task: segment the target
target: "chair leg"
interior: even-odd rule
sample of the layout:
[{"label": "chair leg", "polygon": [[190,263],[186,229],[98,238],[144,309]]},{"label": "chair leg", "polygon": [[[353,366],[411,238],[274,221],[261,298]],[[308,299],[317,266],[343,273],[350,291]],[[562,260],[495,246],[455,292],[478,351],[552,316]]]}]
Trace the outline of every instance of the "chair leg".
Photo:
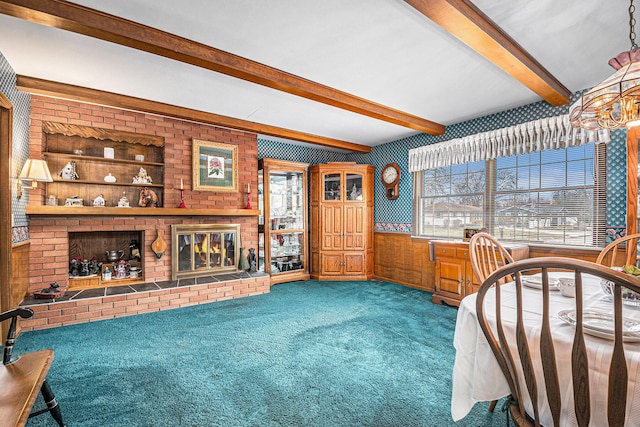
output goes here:
[{"label": "chair leg", "polygon": [[42,383],[41,392],[49,412],[60,427],[65,427],[62,417],[62,413],[55,396],[51,389],[46,380]]},{"label": "chair leg", "polygon": [[498,401],[496,400],[494,400],[490,402],[488,409],[489,412],[493,412],[495,408]]}]

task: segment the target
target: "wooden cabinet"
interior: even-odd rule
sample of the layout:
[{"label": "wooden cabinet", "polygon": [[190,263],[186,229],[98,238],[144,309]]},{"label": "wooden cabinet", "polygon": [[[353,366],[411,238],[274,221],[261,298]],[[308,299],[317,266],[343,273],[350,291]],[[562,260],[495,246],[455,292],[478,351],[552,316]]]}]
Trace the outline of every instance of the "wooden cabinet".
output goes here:
[{"label": "wooden cabinet", "polygon": [[311,278],[323,280],[342,280],[346,279],[363,280],[372,278],[374,273],[373,264],[373,166],[346,162],[338,162],[322,165],[315,165],[310,168],[310,236]]},{"label": "wooden cabinet", "polygon": [[271,159],[260,159],[259,163],[258,180],[258,204],[261,213],[259,219],[259,244],[258,257],[260,270],[271,275],[271,284],[309,279],[307,231],[307,174],[308,164],[302,163]]},{"label": "wooden cabinet", "polygon": [[[458,306],[462,298],[478,291],[480,284],[474,275],[471,266],[468,242],[448,241],[435,241],[431,241],[431,256],[435,263],[435,291],[432,297],[432,302],[438,304],[444,303],[451,305]],[[515,260],[527,258],[529,254],[528,246],[506,247]]]},{"label": "wooden cabinet", "polygon": [[[82,200],[82,206],[92,206],[94,199],[100,195],[104,198],[106,207],[117,206],[121,196],[126,195],[132,207],[137,207],[141,190],[146,187],[155,192],[159,200],[158,206],[163,206],[164,180],[164,146],[163,138],[150,135],[144,135],[83,126],[46,122],[42,125],[46,136],[43,155],[51,172],[54,181],[46,184],[45,200],[51,206],[55,197],[56,205],[65,205],[65,199],[75,197]],[[59,174],[68,163],[74,165],[77,179],[63,179]],[[150,179],[145,180],[137,179],[142,168]],[[115,182],[107,182],[104,177],[110,174],[115,178]],[[113,154],[113,158],[106,157],[105,147]]]}]

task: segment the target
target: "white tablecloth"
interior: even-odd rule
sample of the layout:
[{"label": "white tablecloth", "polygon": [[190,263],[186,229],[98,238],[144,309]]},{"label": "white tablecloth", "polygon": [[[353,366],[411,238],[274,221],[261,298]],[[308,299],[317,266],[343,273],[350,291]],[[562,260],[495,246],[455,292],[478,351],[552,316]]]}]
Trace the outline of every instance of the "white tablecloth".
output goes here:
[{"label": "white tablecloth", "polygon": [[[453,375],[453,386],[451,411],[454,421],[464,418],[477,402],[497,400],[510,394],[508,385],[477,321],[476,308],[476,294],[472,294],[462,300],[459,308],[454,338],[456,353]],[[556,349],[556,359],[560,378],[563,407],[573,408],[573,395],[570,364],[572,339],[575,329],[554,315],[562,310],[575,309],[575,299],[565,297],[554,291],[550,296],[551,329]],[[590,426],[606,426],[606,400],[608,384],[608,373],[613,340],[585,335],[588,355],[592,409]],[[626,426],[640,426],[640,343],[625,342],[625,353],[629,372]],[[602,291],[599,279],[584,277],[584,309],[613,313],[613,304]],[[524,320],[528,330],[539,331],[539,323],[542,304],[540,297],[540,290],[523,287],[523,300],[525,304]],[[512,319],[515,326],[515,285],[507,284],[502,287],[503,320]],[[625,318],[640,321],[640,307],[624,305],[623,312]],[[572,410],[562,413],[561,426],[576,426],[575,417]],[[552,425],[549,409],[541,411],[542,425]],[[494,307],[495,294],[490,290],[484,301]],[[532,347],[532,358],[540,351],[536,342]],[[539,383],[539,395],[544,396],[544,386]],[[550,276],[567,276],[563,273],[551,273]]]}]

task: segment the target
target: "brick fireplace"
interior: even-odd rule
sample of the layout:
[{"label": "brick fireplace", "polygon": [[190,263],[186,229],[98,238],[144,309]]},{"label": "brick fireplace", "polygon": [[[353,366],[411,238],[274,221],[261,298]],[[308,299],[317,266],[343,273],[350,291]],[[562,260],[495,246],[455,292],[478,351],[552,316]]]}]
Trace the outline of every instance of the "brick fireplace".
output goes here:
[{"label": "brick fireplace", "polygon": [[[245,215],[240,211],[245,208],[246,196],[243,192],[221,193],[191,190],[192,170],[191,147],[193,138],[236,145],[238,149],[238,188],[257,187],[257,138],[255,134],[148,114],[139,113],[107,107],[33,95],[31,99],[30,158],[41,158],[46,140],[43,130],[43,122],[57,122],[164,137],[164,193],[161,208],[149,208],[141,213],[138,208],[135,215],[127,215],[124,211],[115,215],[91,215],[84,211],[79,215],[51,215],[39,212],[37,208],[45,205],[45,194],[41,187],[31,191],[27,212],[29,216],[29,294],[42,289],[55,280],[63,287],[69,284],[70,233],[133,232],[140,238],[141,262],[144,273],[144,282],[157,285],[175,282],[176,288],[169,291],[154,288],[151,292],[166,292],[150,305],[147,294],[118,296],[127,302],[128,309],[120,312],[104,301],[109,291],[94,299],[50,303],[56,320],[49,322],[35,316],[31,326],[24,321],[23,329],[48,327],[157,310],[215,300],[232,298],[269,291],[269,280],[259,277],[225,278],[243,287],[245,278],[248,291],[233,291],[211,297],[201,288],[191,290],[190,286],[207,286],[212,285],[195,280],[181,287],[172,277],[172,258],[171,225],[214,225],[237,224],[244,248],[258,247],[258,215]],[[151,249],[151,245],[159,233],[168,244],[167,252],[158,259]],[[184,201],[188,209],[176,209],[180,203],[180,187],[184,182]],[[223,288],[227,280],[216,280],[213,289]],[[41,313],[50,309],[40,305],[36,309]],[[70,312],[81,312],[80,318]],[[92,209],[90,206],[73,209]]]}]

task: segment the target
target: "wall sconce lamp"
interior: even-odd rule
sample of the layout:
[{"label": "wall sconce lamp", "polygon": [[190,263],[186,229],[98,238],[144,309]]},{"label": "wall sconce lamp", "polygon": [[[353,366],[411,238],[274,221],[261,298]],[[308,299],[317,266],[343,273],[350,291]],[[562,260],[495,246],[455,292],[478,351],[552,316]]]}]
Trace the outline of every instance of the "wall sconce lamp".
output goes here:
[{"label": "wall sconce lamp", "polygon": [[31,181],[31,188],[36,190],[38,181],[43,182],[52,182],[53,180],[49,170],[47,164],[44,160],[32,159],[27,159],[18,178],[17,189],[17,197],[21,199],[23,192],[23,181]]}]

